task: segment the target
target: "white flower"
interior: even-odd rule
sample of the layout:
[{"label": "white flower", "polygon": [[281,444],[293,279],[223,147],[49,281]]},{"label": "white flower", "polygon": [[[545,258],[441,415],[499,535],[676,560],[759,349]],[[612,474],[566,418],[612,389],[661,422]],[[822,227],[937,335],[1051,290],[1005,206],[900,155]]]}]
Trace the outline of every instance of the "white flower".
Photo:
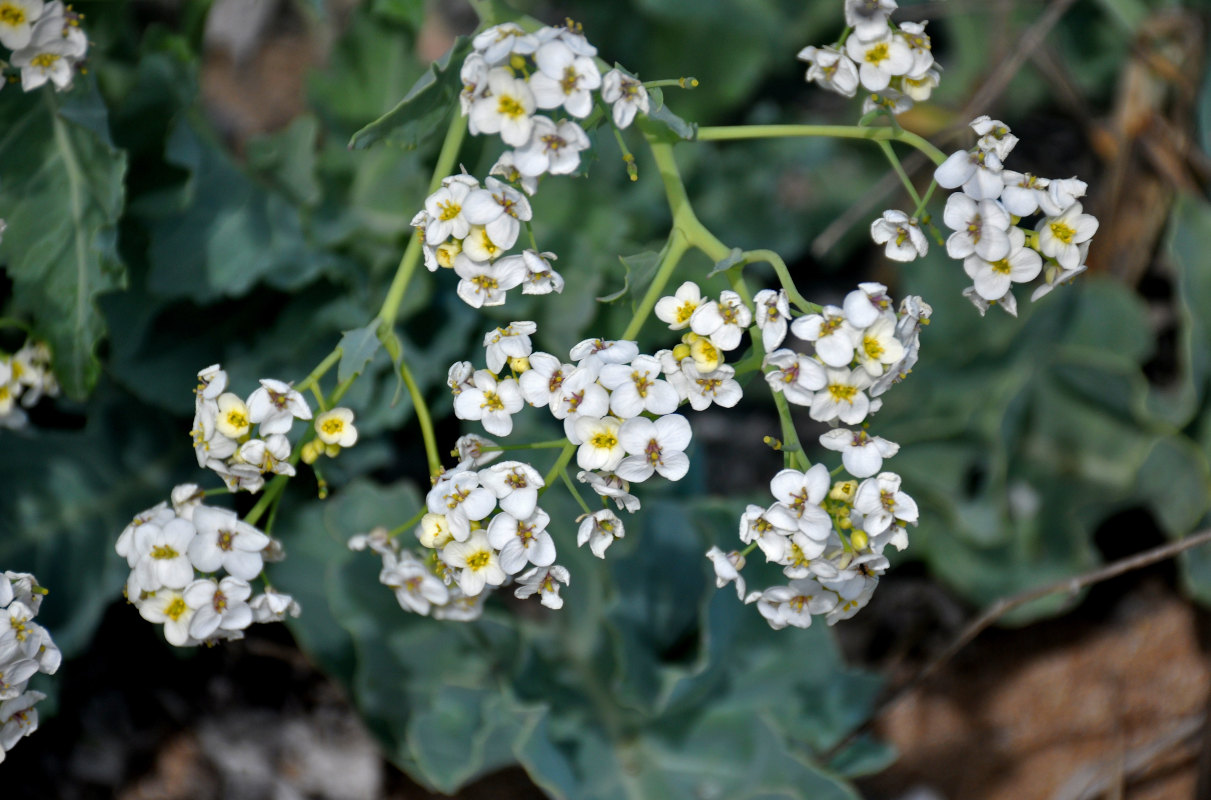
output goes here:
[{"label": "white flower", "polygon": [[1038,276],[1042,269],[1042,259],[1037,252],[1025,246],[1025,233],[1016,227],[1009,230],[1010,252],[1006,257],[994,262],[987,261],[974,254],[964,259],[964,269],[968,276],[973,279],[975,292],[984,300],[992,301],[999,300],[1009,293],[1013,283],[1019,283],[1031,281]]},{"label": "white flower", "polygon": [[320,414],[315,417],[314,426],[318,439],[326,445],[335,445],[342,448],[354,446],[358,438],[358,433],[353,424],[354,412],[346,407],[336,407]]},{"label": "white flower", "polygon": [[269,537],[253,526],[239,519],[235,512],[222,508],[201,505],[194,512],[193,524],[197,530],[197,536],[189,544],[188,555],[192,565],[202,572],[215,572],[220,568],[224,569],[231,575],[244,580],[252,580],[261,572],[263,565],[262,551],[271,543]]},{"label": "white flower", "polygon": [[673,295],[660,298],[654,306],[654,312],[657,318],[666,323],[671,330],[681,330],[687,328],[690,324],[692,315],[704,302],[698,285],[690,280],[682,284]]},{"label": "white flower", "polygon": [[[173,510],[168,508],[166,502],[162,502],[137,514],[121,533],[115,545],[115,552],[127,560],[128,566],[133,568],[142,555],[135,541],[135,534],[138,528],[148,524],[161,528],[177,515]],[[11,587],[7,580],[2,580],[0,584],[0,592]],[[0,606],[4,605],[13,598],[6,600],[0,595]]]},{"label": "white flower", "polygon": [[654,472],[670,480],[680,480],[688,472],[689,460],[683,451],[688,447],[692,437],[691,427],[683,415],[669,414],[654,420],[643,417],[636,417],[623,423],[619,430],[619,438],[628,455],[617,465],[616,473],[625,480],[641,482],[651,477]]},{"label": "white flower", "polygon": [[561,275],[551,267],[550,261],[556,260],[556,255],[551,252],[539,252],[528,248],[518,256],[507,256],[503,259],[520,257],[526,270],[526,275],[522,283],[522,293],[529,295],[543,295],[551,293],[562,293],[565,283]]},{"label": "white flower", "polygon": [[756,324],[761,329],[763,349],[768,353],[778,348],[785,338],[790,316],[789,303],[785,290],[763,289],[756,294],[754,298]]},{"label": "white flower", "polygon": [[650,100],[646,89],[641,82],[615,68],[603,77],[601,87],[601,96],[603,101],[612,105],[612,116],[615,126],[621,129],[628,128],[637,113],[647,114],[650,109]]},{"label": "white flower", "polygon": [[38,728],[38,715],[34,705],[47,697],[42,693],[31,689],[17,697],[3,701],[0,705],[0,762],[5,752],[12,749],[20,739],[33,733]]},{"label": "white flower", "polygon": [[433,605],[441,606],[449,601],[450,591],[443,581],[431,572],[427,568],[414,554],[404,550],[397,557],[393,555],[389,560],[384,558],[384,566],[380,573],[379,581],[393,590],[400,606],[405,610],[428,616]]},{"label": "white flower", "polygon": [[895,337],[895,319],[890,315],[884,315],[859,333],[859,338],[856,349],[856,357],[859,365],[873,378],[881,376],[890,365],[898,364],[902,360],[905,351],[902,345]]},{"label": "white flower", "polygon": [[232,468],[235,469],[236,464],[244,464],[254,467],[261,473],[271,473],[291,476],[295,475],[295,468],[289,461],[292,446],[286,436],[279,434],[273,434],[263,439],[250,439],[240,446],[234,455]]},{"label": "white flower", "polygon": [[918,509],[914,500],[900,489],[901,480],[899,475],[889,472],[883,472],[872,478],[865,479],[859,486],[854,501],[854,510],[863,516],[863,528],[869,535],[874,536],[882,533],[894,523],[909,523],[916,524],[918,517]]},{"label": "white flower", "polygon": [[253,621],[253,613],[247,602],[251,594],[251,587],[246,581],[230,576],[218,581],[207,579],[194,581],[182,592],[182,596],[189,607],[196,609],[189,624],[189,635],[196,640],[205,640],[219,631],[236,631],[246,629]]},{"label": "white flower", "polygon": [[629,493],[630,483],[613,473],[608,473],[601,474],[589,471],[581,471],[577,473],[577,481],[589,484],[598,495],[604,498],[612,499],[620,510],[625,510],[631,513],[638,511],[641,505],[639,499]]},{"label": "white flower", "polygon": [[474,596],[467,596],[455,585],[450,590],[450,600],[444,605],[433,606],[432,615],[434,619],[465,622],[474,621],[482,616],[484,599],[488,596],[484,592]]},{"label": "white flower", "polygon": [[526,196],[495,178],[487,177],[485,187],[472,190],[463,202],[462,213],[466,221],[472,225],[483,226],[488,237],[502,249],[506,250],[513,246],[518,237],[522,221],[529,221],[532,217],[532,210]]},{"label": "white flower", "polygon": [[468,463],[472,467],[478,467],[489,463],[502,455],[502,450],[487,450],[498,446],[495,441],[473,434],[465,434],[457,439],[455,443],[455,452],[460,460]]},{"label": "white flower", "polygon": [[176,589],[160,588],[151,596],[140,603],[138,607],[141,616],[148,621],[157,624],[163,624],[165,637],[170,644],[178,647],[191,645],[197,643],[189,636],[189,628],[196,610],[187,603],[181,591]]},{"label": "white flower", "polygon": [[548,567],[535,567],[518,577],[518,586],[513,594],[519,599],[525,599],[536,593],[540,594],[540,601],[543,606],[554,609],[560,609],[563,605],[563,600],[560,596],[560,584],[569,585],[570,575],[567,569],[558,565],[553,565]]},{"label": "white flower", "polygon": [[954,193],[948,199],[944,212],[944,223],[954,231],[946,242],[947,253],[952,258],[961,260],[974,253],[988,261],[995,261],[1007,256],[1010,249],[1008,231],[1011,223],[1009,215],[1000,204],[992,200],[975,200],[964,194]]},{"label": "white flower", "polygon": [[494,263],[475,261],[463,252],[454,257],[454,271],[461,279],[456,290],[459,297],[466,303],[475,308],[500,305],[505,302],[505,292],[519,285],[526,276],[524,263],[516,259],[502,258]]},{"label": "white flower", "polygon": [[480,52],[472,52],[466,57],[460,70],[460,80],[463,84],[459,95],[460,111],[463,116],[468,116],[473,102],[481,97],[486,89],[489,65]]},{"label": "white flower", "polygon": [[904,95],[915,102],[924,102],[930,99],[932,92],[940,82],[941,74],[938,68],[931,68],[918,77],[904,76],[902,82]]},{"label": "white flower", "polygon": [[1087,183],[1074,177],[1066,179],[1052,179],[1047,188],[1046,200],[1040,199],[1040,208],[1045,215],[1052,216],[1059,216],[1069,209],[1077,200],[1085,195],[1087,188]]},{"label": "white flower", "polygon": [[149,523],[136,528],[134,536],[134,549],[140,555],[133,567],[132,577],[143,591],[153,591],[163,586],[180,589],[193,580],[194,574],[189,552],[197,534],[194,523],[174,517],[162,526]]},{"label": "white flower", "polygon": [[828,584],[828,591],[836,592],[838,602],[836,606],[826,613],[826,623],[831,626],[839,621],[850,618],[867,605],[878,584],[878,577],[873,576],[860,575],[837,584]]},{"label": "white flower", "polygon": [[513,150],[506,150],[489,170],[489,175],[499,175],[507,182],[518,185],[528,195],[533,196],[537,190],[538,180],[537,176],[523,176],[516,167]]},{"label": "white flower", "polygon": [[452,541],[441,552],[441,559],[453,569],[458,570],[456,580],[461,591],[470,598],[481,593],[486,585],[500,586],[508,577],[500,565],[497,552],[492,547],[484,531],[474,531],[466,541]]},{"label": "white flower", "polygon": [[[72,82],[75,62],[84,56],[88,45],[86,36],[75,26],[68,24],[63,4],[59,1],[46,4],[43,15],[38,19],[25,46],[14,51],[11,64],[22,69],[22,89],[28,92],[41,86],[49,80],[60,91],[69,88]],[[11,11],[13,0],[6,0],[0,7],[0,20],[7,5]],[[0,33],[6,27],[0,22]]]},{"label": "white flower", "polygon": [[1084,272],[1087,267],[1083,264],[1071,270],[1065,269],[1057,265],[1047,264],[1044,269],[1044,283],[1037,287],[1031,295],[1032,302],[1037,300],[1049,293],[1057,286],[1069,282],[1078,275]]},{"label": "white flower", "polygon": [[711,301],[702,304],[692,314],[690,324],[692,331],[701,336],[708,336],[716,347],[725,351],[735,350],[739,345],[742,335],[752,322],[752,313],[741,299],[737,292],[726,290],[721,293],[719,302]]},{"label": "white flower", "polygon": [[31,41],[34,23],[43,13],[43,0],[0,0],[0,45],[15,51],[26,47]]},{"label": "white flower", "polygon": [[844,299],[842,307],[846,318],[853,327],[858,330],[871,326],[880,316],[889,315],[894,319],[894,310],[891,298],[887,295],[887,286],[876,282],[864,282],[859,284],[858,288],[848,293]]},{"label": "white flower", "polygon": [[495,65],[503,63],[514,53],[525,55],[533,53],[538,46],[538,39],[532,34],[528,34],[517,24],[510,22],[488,28],[476,35],[472,41],[472,47],[488,64]]},{"label": "white flower", "polygon": [[535,100],[529,85],[524,79],[515,78],[509,68],[497,67],[489,70],[487,77],[487,94],[476,99],[471,103],[468,122],[469,131],[474,135],[498,133],[505,143],[514,147],[521,147],[528,142],[535,127],[533,114],[535,110]]},{"label": "white flower", "polygon": [[254,621],[258,623],[265,623],[283,621],[287,615],[297,618],[301,612],[301,608],[291,595],[283,593],[267,588],[265,592],[252,598],[249,602]]},{"label": "white flower", "polygon": [[518,378],[520,390],[526,402],[535,407],[547,406],[560,390],[566,377],[576,369],[573,365],[561,363],[559,359],[549,353],[540,352],[529,355],[530,368]]},{"label": "white flower", "polygon": [[716,370],[706,373],[700,372],[692,359],[686,358],[681,361],[681,371],[685,377],[689,394],[688,400],[694,410],[703,410],[714,404],[727,408],[733,407],[742,399],[743,392],[738,382],[734,380],[735,370],[729,365],[720,365]]},{"label": "white flower", "polygon": [[425,242],[432,246],[437,246],[449,238],[462,239],[468,235],[471,225],[464,208],[473,188],[478,188],[478,182],[471,186],[467,181],[446,179],[436,191],[426,198],[424,205],[427,216],[425,227]]},{"label": "white flower", "polygon": [[494,373],[500,373],[508,359],[527,357],[532,353],[532,346],[529,336],[537,331],[537,325],[531,321],[515,321],[503,328],[499,327],[485,335],[483,342],[486,352],[486,361],[489,370]]},{"label": "white flower", "polygon": [[783,559],[789,547],[791,535],[798,530],[798,517],[787,507],[780,503],[774,503],[767,510],[750,503],[740,518],[739,539],[746,544],[756,542],[768,561],[778,562]]},{"label": "white flower", "polygon": [[543,478],[531,465],[518,461],[504,461],[487,468],[479,473],[481,485],[493,493],[503,511],[519,519],[526,519],[533,514],[537,506],[538,492],[545,484]]},{"label": "white flower", "polygon": [[539,507],[529,517],[521,518],[502,512],[493,517],[487,528],[487,535],[492,547],[499,551],[499,560],[501,568],[510,575],[515,574],[526,568],[527,564],[543,567],[553,564],[556,556],[554,541],[546,529],[549,522],[549,515]]},{"label": "white flower", "polygon": [[1082,213],[1083,209],[1079,202],[1073,202],[1062,214],[1046,217],[1038,222],[1037,228],[1039,235],[1039,251],[1044,255],[1054,259],[1066,270],[1072,270],[1082,264],[1084,255],[1079,246],[1089,241],[1097,231],[1099,223],[1095,217]]},{"label": "white flower", "polygon": [[854,35],[864,41],[877,39],[885,35],[889,30],[888,17],[897,7],[896,0],[845,0],[844,9],[846,25],[854,29]]},{"label": "white flower", "polygon": [[616,539],[625,537],[625,530],[622,522],[614,513],[607,509],[603,509],[592,514],[586,514],[578,519],[579,525],[577,539],[578,546],[584,546],[587,542],[593,554],[599,558],[604,558],[605,551]]},{"label": "white flower", "polygon": [[595,362],[590,361],[583,366],[574,368],[562,382],[557,395],[553,395],[549,405],[553,417],[565,420],[565,433],[575,445],[581,442],[575,429],[576,421],[582,417],[597,418],[605,416],[609,409],[609,394],[596,380],[598,370]]},{"label": "white flower", "polygon": [[999,120],[992,120],[988,115],[982,115],[971,122],[970,126],[980,138],[977,142],[977,147],[982,151],[995,153],[998,159],[1002,162],[1008,156],[1018,141],[1018,137],[1012,135],[1007,125]]},{"label": "white flower", "polygon": [[[494,261],[504,253],[506,248],[503,243],[495,241],[484,226],[475,225],[470,227],[466,236],[459,244],[460,248],[459,254],[472,261],[480,263]],[[451,263],[457,266],[457,262],[452,259]]]},{"label": "white flower", "polygon": [[581,31],[579,24],[569,21],[565,26],[547,26],[536,32],[535,36],[540,44],[555,40],[561,41],[569,47],[577,55],[593,58],[597,53],[597,49],[588,42]]},{"label": "white flower", "polygon": [[936,168],[934,176],[939,186],[950,189],[962,186],[963,192],[973,200],[994,200],[998,198],[1004,187],[1001,162],[995,153],[977,150],[955,152]]},{"label": "white flower", "polygon": [[898,34],[909,47],[913,57],[913,63],[906,76],[915,77],[925,76],[934,65],[934,59],[931,49],[930,37],[925,33],[925,20],[919,23],[907,21],[898,24]]},{"label": "white flower", "polygon": [[602,367],[599,378],[601,385],[610,391],[610,410],[620,418],[629,419],[646,411],[658,415],[669,414],[676,410],[680,402],[677,391],[666,381],[660,377],[662,370],[660,361],[653,356],[639,355],[629,364],[606,364]]},{"label": "white flower", "polygon": [[551,109],[562,106],[571,116],[582,119],[588,115],[593,107],[592,90],[601,86],[602,78],[592,58],[578,55],[563,41],[556,39],[542,44],[533,55],[539,71],[531,75],[529,83],[538,108]]},{"label": "white flower", "polygon": [[629,340],[617,340],[585,339],[573,346],[568,354],[572,360],[582,363],[591,358],[597,362],[607,364],[621,364],[630,363],[639,353],[637,343]]},{"label": "white flower", "polygon": [[824,388],[826,381],[826,372],[819,362],[810,357],[792,350],[783,348],[767,354],[763,361],[763,368],[774,367],[765,374],[765,379],[773,391],[782,392],[791,404],[810,407],[816,390]]},{"label": "white flower", "polygon": [[880,219],[874,221],[871,226],[871,238],[877,244],[885,244],[885,257],[900,262],[908,262],[924,256],[928,251],[928,242],[915,219],[910,218],[906,213],[896,210],[886,210]]},{"label": "white flower", "polygon": [[223,393],[216,399],[217,413],[214,424],[218,433],[230,439],[239,439],[248,433],[251,426],[250,413],[243,400],[233,393]]},{"label": "white flower", "polygon": [[532,133],[528,140],[515,151],[513,159],[516,167],[523,176],[538,176],[544,174],[569,174],[575,171],[580,163],[580,152],[588,148],[590,141],[582,128],[573,121],[565,119],[556,123],[544,116],[535,116],[533,120]]},{"label": "white flower", "polygon": [[829,305],[823,307],[820,313],[801,317],[791,322],[791,330],[797,338],[814,344],[817,357],[828,367],[846,367],[853,361],[857,334],[841,308]]},{"label": "white flower", "polygon": [[789,469],[780,470],[770,481],[771,493],[791,514],[795,520],[799,531],[821,544],[820,550],[809,555],[813,559],[823,550],[823,544],[832,530],[831,518],[820,504],[826,497],[831,486],[829,472],[823,464],[815,464],[806,472]]},{"label": "white flower", "polygon": [[797,58],[810,64],[805,76],[807,82],[816,82],[822,87],[847,97],[854,97],[859,81],[857,65],[845,54],[831,47],[821,47],[809,46],[804,48],[797,54]]},{"label": "white flower", "polygon": [[898,452],[899,445],[881,437],[868,435],[864,430],[855,431],[844,428],[837,428],[822,434],[819,438],[820,444],[827,449],[842,452],[842,462],[847,472],[856,478],[866,478],[875,474],[881,469],[884,458],[890,458]]},{"label": "white flower", "polygon": [[577,453],[577,462],[582,470],[597,470],[614,471],[627,454],[618,435],[622,421],[616,417],[609,416],[602,418],[580,417],[575,420],[575,436],[580,443]]},{"label": "white flower", "polygon": [[774,586],[762,592],[754,592],[745,599],[746,603],[757,603],[758,610],[774,630],[780,630],[788,626],[808,628],[814,615],[827,614],[836,607],[838,599],[836,594],[826,589],[814,580],[805,578],[791,581],[788,586]]},{"label": "white flower", "polygon": [[874,93],[887,89],[892,77],[906,74],[912,67],[914,62],[913,55],[909,47],[901,38],[892,36],[889,29],[884,36],[864,42],[859,35],[851,35],[846,42],[846,54],[858,64],[859,79],[863,86]]},{"label": "white flower", "polygon": [[734,582],[738,598],[744,601],[745,593],[745,581],[739,570],[743,568],[745,559],[737,550],[725,553],[718,547],[712,546],[705,555],[712,563],[716,576],[716,588],[722,588],[728,584]]},{"label": "white flower", "polygon": [[827,381],[825,388],[814,395],[813,402],[809,412],[812,419],[822,422],[826,422],[837,419],[846,424],[858,424],[871,412],[871,402],[863,390],[869,387],[873,381],[869,373],[861,368],[853,370],[828,368],[826,372]]},{"label": "white flower", "polygon": [[868,395],[876,398],[893,385],[903,379],[915,364],[918,358],[920,343],[919,337],[921,325],[929,320],[933,309],[918,296],[907,296],[901,302],[896,325],[896,338],[904,347],[905,353],[900,362],[888,368],[886,372],[876,380],[869,390]]},{"label": "white flower", "polygon": [[496,506],[496,500],[491,491],[481,486],[477,473],[468,471],[446,473],[437,481],[426,497],[426,504],[429,511],[446,517],[449,533],[459,542],[466,541],[471,532],[470,522],[484,520]]},{"label": "white flower", "polygon": [[454,539],[447,517],[443,514],[430,512],[423,515],[415,531],[418,541],[427,548],[439,550]]}]

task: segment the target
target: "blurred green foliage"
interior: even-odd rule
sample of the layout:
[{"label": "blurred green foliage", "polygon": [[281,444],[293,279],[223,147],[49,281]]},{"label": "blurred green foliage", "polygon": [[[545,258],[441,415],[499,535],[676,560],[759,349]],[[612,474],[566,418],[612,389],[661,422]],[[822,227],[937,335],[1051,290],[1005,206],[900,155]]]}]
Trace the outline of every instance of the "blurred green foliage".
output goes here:
[{"label": "blurred green foliage", "polygon": [[[446,792],[499,767],[519,762],[551,797],[855,798],[842,776],[879,769],[892,754],[863,740],[825,767],[812,762],[866,718],[879,681],[845,667],[826,628],[774,633],[728,590],[716,592],[704,552],[712,543],[731,548],[744,498],[706,498],[701,468],[675,491],[654,491],[604,563],[572,547],[574,508],[556,491],[544,498],[573,579],[561,614],[494,600],[478,624],[441,623],[405,614],[377,579],[377,561],[344,547],[349,535],[407,519],[420,507],[426,463],[403,395],[371,322],[402,253],[452,99],[450,71],[418,63],[413,47],[425,8],[412,0],[376,0],[356,8],[326,64],[309,78],[307,111],[282,130],[250,140],[238,156],[215,133],[199,90],[201,18],[190,11],[175,26],[142,23],[131,3],[83,3],[94,44],[92,71],[71,94],[0,92],[0,217],[9,220],[0,263],[13,291],[4,306],[52,344],[68,398],[27,431],[0,430],[0,567],[33,571],[52,591],[41,615],[68,657],[86,650],[105,601],[117,597],[126,571],[111,544],[133,513],[165,498],[174,482],[199,479],[187,438],[195,372],[220,361],[241,393],[263,376],[299,380],[340,341],[347,347],[340,374],[364,373],[345,401],[357,410],[363,441],[328,469],[334,497],[319,502],[307,473],[293,481],[275,529],[290,554],[270,575],[305,608],[291,630],[320,666],[343,683],[391,759],[427,786]],[[1142,299],[1106,277],[1083,278],[1010,319],[995,309],[983,320],[959,294],[965,277],[940,251],[889,278],[895,294],[922,293],[935,309],[916,371],[891,393],[872,430],[904,445],[893,465],[923,509],[908,557],[924,560],[936,576],[975,605],[1097,564],[1092,533],[1123,509],[1145,507],[1169,537],[1208,523],[1211,417],[1204,410],[1211,364],[1211,279],[1200,261],[1211,248],[1211,205],[1189,196],[1177,204],[1161,254],[1172,273],[1177,321],[1176,370],[1164,387],[1150,383],[1145,371],[1157,343]],[[447,417],[446,366],[474,350],[487,327],[512,319],[538,320],[537,346],[561,352],[584,335],[622,329],[632,298],[596,302],[642,280],[669,222],[658,181],[636,138],[640,181],[627,182],[616,143],[606,135],[595,141],[591,180],[548,181],[535,199],[535,234],[568,280],[562,298],[512,298],[508,307],[474,312],[454,299],[451,275],[422,275],[405,299],[398,334],[423,393]],[[795,52],[840,30],[840,3],[636,1],[569,5],[603,55],[646,79],[697,76],[698,91],[665,90],[669,111],[689,123],[851,121],[856,109],[803,85]],[[678,148],[698,216],[729,246],[779,250],[809,297],[835,301],[865,274],[866,222],[857,222],[831,251],[813,258],[810,243],[887,171],[876,150],[860,143],[781,140]],[[989,75],[989,30],[1022,31],[1038,9],[1024,2],[1005,12],[948,13],[930,24],[946,70],[939,103],[953,110]],[[1095,104],[1108,97],[1132,35],[1124,16],[1079,3],[1053,34]],[[1047,78],[1025,69],[994,110],[1010,123],[1048,104]],[[1181,560],[1191,595],[1211,602],[1211,556],[1196,551]],[[479,176],[496,157],[490,145],[469,140],[459,160]],[[674,280],[701,279],[713,265],[688,257]],[[1062,597],[1021,609],[1018,622],[1058,610]],[[1207,150],[1211,100],[1205,85],[1199,112]],[[375,128],[418,80],[432,81]],[[312,24],[328,24],[317,2]],[[1028,170],[1028,153],[1009,165]]]}]

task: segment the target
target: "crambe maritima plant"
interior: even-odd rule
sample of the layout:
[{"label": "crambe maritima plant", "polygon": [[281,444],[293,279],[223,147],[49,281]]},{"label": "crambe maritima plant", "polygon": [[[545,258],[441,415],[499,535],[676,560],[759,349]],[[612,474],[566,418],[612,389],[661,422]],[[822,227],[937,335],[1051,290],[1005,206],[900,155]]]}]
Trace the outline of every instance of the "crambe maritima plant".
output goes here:
[{"label": "crambe maritima plant", "polygon": [[[130,471],[157,496],[130,502],[110,536],[128,602],[174,646],[188,648],[242,638],[256,622],[287,621],[324,668],[348,683],[396,763],[445,792],[481,773],[519,761],[552,796],[740,796],[762,782],[800,786],[801,796],[848,796],[841,780],[804,763],[834,745],[871,703],[860,677],[814,683],[813,670],[842,674],[825,627],[859,614],[927,514],[879,412],[929,356],[934,297],[898,292],[896,279],[852,280],[830,295],[768,245],[743,247],[706,213],[682,171],[688,152],[741,140],[841,139],[880,151],[901,179],[904,200],[863,224],[889,261],[924,269],[944,253],[980,317],[993,305],[1016,314],[1018,294],[1037,300],[1081,273],[1098,221],[1083,209],[1084,181],[1010,171],[1011,126],[983,115],[970,121],[969,147],[947,155],[897,118],[933,93],[942,79],[924,22],[895,22],[893,0],[835,2],[836,40],[799,50],[810,86],[850,98],[856,124],[695,125],[672,111],[696,80],[638,74],[573,21],[551,25],[476,1],[480,20],[392,111],[368,125],[362,97],[329,96],[334,116],[356,118],[351,152],[328,147],[315,116],[246,149],[247,167],[257,178],[231,193],[217,177],[236,174],[191,115],[173,113],[158,156],[189,181],[147,191],[121,236],[132,270],[130,299],[113,301],[138,335],[115,331],[110,346],[117,381],[193,420],[170,432],[149,425],[131,434]],[[69,104],[92,84],[76,72],[86,49],[78,18],[57,3],[0,0],[0,42],[13,51],[8,72],[48,98],[49,137],[76,135],[67,123],[94,118]],[[21,410],[64,387],[78,398],[98,376],[101,333],[83,323],[0,359],[0,427],[38,428]],[[773,407],[765,442],[778,464],[759,476],[760,492],[724,499],[704,497],[704,420],[733,420]],[[624,259],[626,287],[594,304],[600,242],[627,242],[629,213],[665,228],[659,252]],[[171,333],[190,344],[188,370],[136,369],[139,336],[154,340],[191,306],[216,310],[205,326]],[[282,315],[279,341],[263,311],[225,318],[224,303],[254,289],[270,305],[297,296],[341,295],[339,304]],[[569,187],[618,181],[620,198],[659,188],[661,207],[563,208]],[[362,197],[387,197],[402,225],[328,201],[301,164]],[[171,41],[126,82],[164,90],[177,76]],[[113,235],[71,247],[103,285]],[[419,159],[392,146],[423,147],[430,132],[445,133],[424,178],[406,183]],[[708,741],[728,744],[719,764],[678,766],[682,747],[709,754]],[[915,149],[935,165],[923,191],[899,161]],[[423,461],[424,486],[395,483],[404,449]],[[162,452],[193,447],[189,474],[160,469]],[[195,230],[171,215],[189,204],[217,209]],[[764,753],[776,765],[768,777],[734,771],[730,757],[751,765]],[[744,706],[743,690],[758,684],[790,699]],[[140,291],[172,298],[166,314],[143,316]],[[30,242],[31,215],[9,215],[9,233]],[[813,669],[771,675],[772,652]],[[694,581],[713,580],[721,591],[703,601]],[[611,771],[597,795],[587,792],[597,768]],[[81,175],[71,159],[62,169],[69,189]],[[611,232],[581,246],[594,224]],[[270,243],[251,258],[247,242]],[[317,241],[331,250],[304,258]]]}]

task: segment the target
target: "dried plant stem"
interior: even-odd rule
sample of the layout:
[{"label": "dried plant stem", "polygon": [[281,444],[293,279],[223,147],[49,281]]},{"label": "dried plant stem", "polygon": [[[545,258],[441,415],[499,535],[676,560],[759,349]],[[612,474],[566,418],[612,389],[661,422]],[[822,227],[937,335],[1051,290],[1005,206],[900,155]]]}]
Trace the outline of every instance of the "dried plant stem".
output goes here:
[{"label": "dried plant stem", "polygon": [[866,721],[820,757],[821,762],[827,763],[861,735],[870,731],[875,721],[913,690],[928,680],[980,634],[1010,612],[1036,600],[1055,594],[1066,593],[1073,596],[1083,588],[1174,557],[1183,552],[1211,542],[1211,528],[1117,561],[1095,570],[1020,593],[997,601],[969,623],[948,645],[913,676],[890,691],[877,703]]}]

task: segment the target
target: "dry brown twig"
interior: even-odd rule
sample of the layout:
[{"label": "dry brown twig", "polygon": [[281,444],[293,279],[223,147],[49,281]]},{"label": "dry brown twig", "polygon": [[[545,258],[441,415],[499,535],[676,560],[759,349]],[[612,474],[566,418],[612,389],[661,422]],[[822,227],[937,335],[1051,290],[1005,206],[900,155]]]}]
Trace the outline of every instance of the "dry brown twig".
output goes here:
[{"label": "dry brown twig", "polygon": [[887,693],[875,705],[867,719],[835,745],[818,758],[823,763],[827,763],[859,737],[870,731],[877,720],[913,690],[928,680],[981,633],[1010,612],[1039,599],[1061,593],[1073,596],[1084,588],[1141,568],[1172,558],[1185,551],[1211,542],[1211,528],[1167,544],[1121,559],[1098,569],[1032,589],[998,600],[965,626],[949,645],[934,657],[914,675]]}]

